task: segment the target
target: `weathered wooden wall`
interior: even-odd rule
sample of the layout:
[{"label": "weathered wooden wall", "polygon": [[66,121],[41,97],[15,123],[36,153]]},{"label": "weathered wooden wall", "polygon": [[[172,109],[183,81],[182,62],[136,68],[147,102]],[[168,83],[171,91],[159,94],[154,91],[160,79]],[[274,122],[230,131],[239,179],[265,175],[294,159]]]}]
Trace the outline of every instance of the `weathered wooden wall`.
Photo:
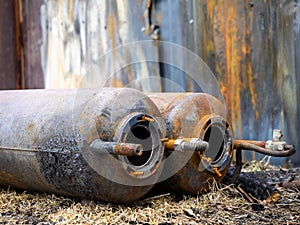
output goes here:
[{"label": "weathered wooden wall", "polygon": [[[232,121],[236,137],[248,139],[267,139],[271,137],[273,129],[279,128],[284,130],[286,140],[290,143],[300,146],[297,129],[300,125],[299,109],[300,95],[299,90],[300,70],[300,50],[299,46],[300,18],[300,1],[282,0],[275,1],[269,0],[264,1],[258,0],[233,1],[227,0],[209,0],[205,1],[199,0],[185,1],[156,1],[162,10],[161,39],[185,46],[200,56],[210,67],[218,80],[228,108],[228,114]],[[168,67],[169,79],[180,80],[182,84],[195,90],[192,85],[187,85],[180,71],[169,72],[175,69],[168,66],[163,67]],[[291,159],[293,163],[300,164],[300,151]],[[248,159],[255,157],[248,154]],[[164,90],[173,89],[168,86]],[[276,160],[283,163],[284,160]]]},{"label": "weathered wooden wall", "polygon": [[44,0],[23,0],[21,15],[22,21],[22,36],[23,50],[25,53],[23,60],[24,64],[23,72],[24,76],[23,82],[24,88],[30,89],[43,88],[44,86],[44,76],[40,76],[43,74],[41,60],[41,46],[43,38],[42,34],[41,23],[41,6]]},{"label": "weathered wooden wall", "polygon": [[[253,139],[254,138],[265,139],[271,137],[273,128],[282,128],[288,142],[300,145],[297,128],[300,124],[299,111],[300,94],[299,89],[299,78],[300,74],[299,65],[299,50],[300,7],[299,2],[283,0],[279,1],[214,1],[198,1],[196,14],[200,16],[198,35],[201,48],[198,53],[209,65],[217,76],[229,110],[229,114],[232,119],[236,136]],[[298,150],[297,156],[292,158],[292,162],[300,162],[300,155]]]},{"label": "weathered wooden wall", "polygon": [[[299,49],[300,15],[300,1],[281,0],[275,1],[247,0],[243,1],[213,0],[206,1],[196,0],[194,1],[180,1],[177,6],[170,2],[166,3],[161,2],[167,11],[171,11],[173,15],[179,15],[175,18],[176,24],[172,26],[172,22],[167,16],[163,16],[162,37],[186,46],[196,52],[211,68],[220,83],[221,90],[226,100],[229,116],[233,122],[236,137],[248,139],[266,139],[272,137],[272,129],[279,128],[284,130],[286,140],[300,147],[300,141],[297,129],[300,125],[299,109],[300,95],[299,89],[300,73]],[[300,151],[291,160],[295,163],[300,164]],[[171,32],[178,34],[176,40],[170,33],[168,25],[172,27]],[[192,30],[188,23],[192,18],[194,24]],[[166,28],[166,38],[163,33]],[[248,153],[248,158],[252,157]]]},{"label": "weathered wooden wall", "polygon": [[[179,1],[167,0],[115,0],[69,0],[41,0],[35,1],[23,0],[23,22],[26,26],[25,50],[25,78],[28,82],[26,87],[38,87],[44,78],[45,88],[94,87],[98,87],[102,85],[122,87],[127,85],[145,91],[177,91],[171,82],[161,82],[160,77],[173,81],[187,91],[199,91],[199,87],[187,76],[183,72],[172,66],[155,62],[150,63],[138,62],[146,58],[161,60],[168,56],[188,68],[190,62],[180,54],[174,55],[158,45],[156,40],[168,41],[186,47],[200,56],[210,67],[220,84],[221,92],[225,97],[229,116],[233,123],[236,138],[263,139],[271,138],[273,128],[283,128],[287,142],[300,146],[297,129],[300,125],[299,111],[300,103],[300,5],[299,0],[188,0]],[[143,40],[152,43],[132,48],[130,43]],[[297,155],[291,158],[292,162],[300,165],[300,150]],[[130,44],[121,51],[110,51],[126,44]],[[116,64],[121,69],[117,72],[112,69]],[[129,61],[133,64],[123,68]],[[248,153],[248,158],[253,157]]]},{"label": "weathered wooden wall", "polygon": [[[99,87],[103,85],[110,86],[122,87],[134,82],[133,87],[146,91],[156,90],[161,92],[161,88],[159,80],[153,79],[148,82],[143,82],[143,79],[150,76],[159,77],[159,63],[135,63],[150,55],[158,60],[158,48],[154,41],[150,48],[145,48],[141,46],[138,48],[123,48],[119,51],[111,52],[110,51],[126,44],[142,40],[151,40],[151,38],[142,32],[144,11],[147,7],[147,1],[116,1],[106,0],[100,1],[96,0],[84,1],[80,0],[68,1],[61,0],[55,1],[46,1],[42,6],[42,32],[44,36],[42,46],[42,63],[45,73],[45,84],[46,88]],[[119,71],[113,71],[116,66],[117,66],[123,69]],[[123,68],[129,62],[133,64]]]}]

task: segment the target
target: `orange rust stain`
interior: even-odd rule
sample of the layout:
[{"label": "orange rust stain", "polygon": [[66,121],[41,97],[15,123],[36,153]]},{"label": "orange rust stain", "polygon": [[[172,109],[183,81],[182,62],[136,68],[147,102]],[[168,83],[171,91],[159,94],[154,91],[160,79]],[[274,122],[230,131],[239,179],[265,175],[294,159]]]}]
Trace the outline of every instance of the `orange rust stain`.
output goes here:
[{"label": "orange rust stain", "polygon": [[115,42],[115,31],[116,33],[115,26],[115,19],[114,15],[109,15],[107,19],[107,27],[110,43],[111,41],[111,47],[114,48],[115,48],[116,43]]},{"label": "orange rust stain", "polygon": [[4,171],[0,171],[0,183],[3,184],[9,185],[19,188],[24,189],[28,189],[28,188],[25,184],[21,182],[14,178],[16,177],[11,174]]},{"label": "orange rust stain", "polygon": [[141,171],[136,171],[131,173],[133,174],[131,175],[143,175],[145,173]]},{"label": "orange rust stain", "polygon": [[246,46],[242,46],[241,49],[242,53],[245,55],[250,53],[250,48]]},{"label": "orange rust stain", "polygon": [[180,119],[176,119],[173,121],[173,125],[176,129],[181,127],[181,120]]},{"label": "orange rust stain", "polygon": [[111,84],[112,87],[124,87],[124,86],[123,82],[116,77],[113,77]]},{"label": "orange rust stain", "polygon": [[220,177],[222,177],[222,175],[217,167],[216,167],[212,169],[214,170],[213,171]]},{"label": "orange rust stain", "polygon": [[75,3],[74,2],[73,0],[68,0],[68,4],[69,8],[68,6],[69,11],[68,9],[68,15],[71,22],[75,21],[74,20],[74,7],[73,7]]},{"label": "orange rust stain", "polygon": [[206,5],[207,9],[207,13],[209,17],[210,21],[212,21],[214,16],[214,8],[216,7],[213,7],[217,4],[215,2],[210,0],[211,1],[207,1],[207,7]]},{"label": "orange rust stain", "polygon": [[175,140],[169,140],[164,143],[165,144],[165,148],[168,149],[174,149]]},{"label": "orange rust stain", "polygon": [[224,21],[226,21],[222,30],[224,31],[225,41],[226,68],[226,76],[229,78],[227,82],[227,87],[231,90],[227,92],[226,99],[228,103],[231,110],[231,117],[232,121],[234,121],[236,129],[237,129],[242,136],[241,115],[241,107],[240,105],[241,101],[240,97],[241,91],[241,82],[240,78],[241,70],[241,62],[242,58],[240,54],[241,41],[239,35],[238,29],[239,17],[236,12],[233,6],[229,5],[226,5],[226,10],[222,16],[225,15]]},{"label": "orange rust stain", "polygon": [[224,83],[220,83],[220,87],[222,95],[225,96],[226,96],[227,90],[227,88],[225,84]]},{"label": "orange rust stain", "polygon": [[115,152],[118,154],[125,152],[123,151],[125,150],[126,152],[127,149],[123,147],[125,146],[118,145],[117,144],[114,148]]},{"label": "orange rust stain", "polygon": [[[206,6],[207,10],[207,14],[210,22],[211,22],[211,26],[212,28],[214,24],[214,20],[215,10],[216,12],[215,7],[216,4],[215,1],[207,1],[207,5]],[[207,51],[212,52],[214,52],[214,40],[212,38],[208,38],[205,42],[206,47]]]},{"label": "orange rust stain", "polygon": [[150,122],[154,122],[154,119],[150,118],[145,115],[142,116],[142,120],[144,120]]},{"label": "orange rust stain", "polygon": [[185,93],[181,93],[183,94],[178,94],[172,95],[168,98],[169,97],[161,97],[164,99],[168,102],[168,104],[165,108],[165,111],[163,112],[167,112],[171,110],[172,108],[177,106],[179,104],[175,101],[178,101],[183,98],[185,97]]},{"label": "orange rust stain", "polygon": [[255,86],[253,80],[253,75],[254,75],[252,70],[252,66],[250,62],[249,62],[247,66],[247,72],[249,85],[249,89],[251,96],[251,101],[253,108],[255,111],[255,121],[257,121],[259,117],[259,113],[257,109],[257,103],[256,105],[257,99],[257,94],[255,90]]}]

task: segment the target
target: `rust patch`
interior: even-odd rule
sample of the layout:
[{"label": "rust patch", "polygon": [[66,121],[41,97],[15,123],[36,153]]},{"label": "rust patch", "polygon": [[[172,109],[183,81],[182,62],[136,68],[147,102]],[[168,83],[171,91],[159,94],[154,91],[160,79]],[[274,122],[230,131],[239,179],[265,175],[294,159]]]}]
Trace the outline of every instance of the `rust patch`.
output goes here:
[{"label": "rust patch", "polygon": [[248,79],[249,85],[249,89],[251,96],[251,101],[253,108],[255,111],[255,120],[257,121],[259,117],[259,113],[257,109],[257,103],[256,105],[257,99],[257,92],[255,90],[255,85],[253,81],[254,79],[253,74],[252,67],[250,63],[248,63],[247,68]]},{"label": "rust patch", "polygon": [[[9,185],[22,189],[28,189],[28,186],[27,186],[23,183],[17,180],[15,176],[11,175],[11,174],[4,171],[0,171],[0,183],[3,184],[7,183],[7,185]],[[4,178],[6,179],[3,179]]]},{"label": "rust patch", "polygon": [[165,148],[169,150],[172,149],[170,150],[174,149],[175,140],[169,140],[164,143],[165,144]]},{"label": "rust patch", "polygon": [[68,14],[70,22],[73,22],[74,20],[74,10],[75,12],[74,7],[73,0],[68,0]]},{"label": "rust patch", "polygon": [[114,76],[112,80],[111,86],[114,87],[124,87],[124,85],[122,81],[118,78]]},{"label": "rust patch", "polygon": [[114,15],[108,15],[107,22],[107,27],[109,38],[111,45],[112,48],[115,48],[116,43],[115,40],[115,31],[116,33],[115,24],[115,19]]}]

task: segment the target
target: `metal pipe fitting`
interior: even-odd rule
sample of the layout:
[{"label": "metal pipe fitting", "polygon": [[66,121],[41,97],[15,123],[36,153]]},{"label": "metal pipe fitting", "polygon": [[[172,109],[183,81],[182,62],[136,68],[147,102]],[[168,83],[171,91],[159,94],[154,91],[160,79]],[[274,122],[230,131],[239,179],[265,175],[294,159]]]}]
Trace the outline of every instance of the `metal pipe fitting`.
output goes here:
[{"label": "metal pipe fitting", "polygon": [[[235,169],[232,176],[230,179],[230,183],[235,183],[238,178],[240,173],[242,169],[242,150],[248,150],[267,155],[277,157],[287,157],[293,155],[296,151],[295,147],[296,146],[283,144],[284,145],[279,148],[281,149],[275,148],[271,148],[271,150],[268,146],[268,141],[266,142],[262,141],[242,140],[234,140],[233,145],[233,149],[237,150],[236,151],[236,160],[235,165],[236,163]],[[273,138],[278,141],[274,142],[275,143],[283,143],[279,141],[281,140],[282,135],[281,133],[279,138]],[[277,136],[278,132],[276,132],[275,136],[279,137],[279,136]],[[273,137],[274,137],[274,133],[273,132]]]},{"label": "metal pipe fitting", "polygon": [[103,142],[103,141],[99,139],[95,139],[90,145],[89,148],[97,153],[103,154],[107,154],[108,153],[116,155],[133,156],[141,156],[143,153],[143,148],[141,144],[126,143],[108,142]]},{"label": "metal pipe fitting", "polygon": [[204,141],[199,138],[192,138],[190,139],[183,139],[169,140],[165,142],[164,141],[166,150],[177,151],[183,152],[186,151],[196,151],[203,152],[209,147],[209,143]]},{"label": "metal pipe fitting", "polygon": [[[275,157],[287,157],[293,155],[296,151],[295,146],[291,145],[286,145],[286,143],[283,147],[282,146],[283,150],[279,149],[271,149],[267,148],[267,142],[263,142],[265,143],[262,145],[261,144],[259,145],[254,142],[246,140],[234,140],[233,144],[233,148],[235,149],[248,150],[267,155]],[[257,142],[260,143],[262,142]]]}]

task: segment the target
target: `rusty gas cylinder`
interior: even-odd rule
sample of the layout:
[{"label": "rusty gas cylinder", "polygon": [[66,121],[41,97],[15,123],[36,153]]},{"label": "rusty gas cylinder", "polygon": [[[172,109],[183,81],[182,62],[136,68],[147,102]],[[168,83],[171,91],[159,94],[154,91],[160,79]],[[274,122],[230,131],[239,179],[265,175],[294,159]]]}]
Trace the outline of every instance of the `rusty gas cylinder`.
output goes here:
[{"label": "rusty gas cylinder", "polygon": [[156,106],[146,95],[133,89],[104,88],[99,90],[79,89],[75,90],[38,90],[0,91],[0,186],[12,186],[16,188],[35,191],[53,193],[82,198],[116,202],[129,202],[138,199],[146,194],[159,179],[162,169],[161,163],[164,153],[164,146],[159,140],[165,136],[165,128],[160,118],[160,113]]},{"label": "rusty gas cylinder", "polygon": [[[162,186],[166,186],[171,187],[178,191],[183,193],[194,194],[208,191],[213,181],[220,182],[224,177],[230,165],[232,157],[232,132],[229,123],[226,118],[226,111],[224,105],[217,99],[210,95],[202,93],[152,93],[147,95],[155,102],[161,112],[167,126],[167,139],[164,140],[167,148],[171,148],[175,140],[186,140],[199,139],[204,141],[206,148],[204,151],[186,151],[182,149],[179,151],[169,151],[165,164],[164,174],[166,181],[162,182]],[[168,178],[173,173],[174,175]]]}]

